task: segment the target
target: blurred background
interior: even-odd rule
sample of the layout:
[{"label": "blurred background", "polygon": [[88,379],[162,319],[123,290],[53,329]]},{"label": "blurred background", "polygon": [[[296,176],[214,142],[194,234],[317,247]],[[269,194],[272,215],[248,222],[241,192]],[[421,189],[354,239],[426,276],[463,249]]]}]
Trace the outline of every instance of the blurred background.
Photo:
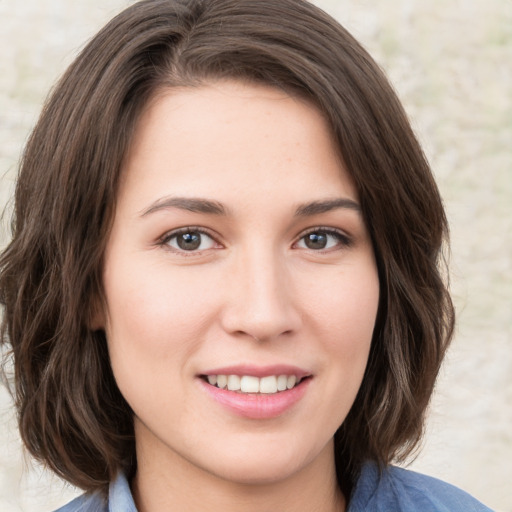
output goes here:
[{"label": "blurred background", "polygon": [[[387,73],[402,100],[434,170],[445,203],[451,227],[452,248],[450,259],[452,291],[458,314],[457,334],[444,365],[430,411],[427,431],[422,450],[409,467],[452,482],[500,512],[512,512],[512,0],[319,0],[315,3],[333,15],[361,41]],[[83,46],[106,21],[130,3],[126,0],[0,0],[0,208],[4,208],[11,198],[20,152],[51,86]],[[0,509],[4,512],[47,512],[64,503],[79,493],[33,463],[20,446],[11,398],[0,385]],[[0,240],[2,247],[7,241],[8,213]]]}]

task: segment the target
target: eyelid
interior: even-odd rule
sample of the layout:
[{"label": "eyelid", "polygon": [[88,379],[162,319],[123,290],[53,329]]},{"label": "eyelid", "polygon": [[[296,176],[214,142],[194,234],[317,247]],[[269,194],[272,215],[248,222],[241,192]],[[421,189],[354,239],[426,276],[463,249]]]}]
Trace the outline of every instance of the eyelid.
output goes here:
[{"label": "eyelid", "polygon": [[297,245],[301,240],[309,234],[314,233],[324,233],[336,237],[340,243],[341,247],[337,247],[333,248],[315,250],[306,248],[306,249],[316,253],[328,252],[334,250],[342,248],[346,248],[350,247],[353,243],[353,238],[344,231],[340,229],[331,227],[323,226],[314,226],[316,227],[309,228],[301,233],[293,245]]},{"label": "eyelid", "polygon": [[217,246],[222,246],[218,240],[218,236],[209,229],[199,226],[184,226],[184,227],[173,229],[168,231],[157,240],[157,245],[163,247],[167,250],[176,254],[188,257],[201,254],[209,249],[198,250],[192,251],[180,250],[170,246],[169,241],[173,238],[181,234],[190,233],[199,233],[207,236],[212,239]]},{"label": "eyelid", "polygon": [[[179,254],[183,256],[192,256],[201,254],[210,249],[196,250],[192,251],[180,250],[170,246],[169,241],[180,234],[196,232],[207,236],[213,240],[217,246],[221,246],[217,235],[210,230],[200,226],[185,226],[168,231],[157,240],[157,245],[163,247],[171,252]],[[306,235],[313,233],[322,233],[336,237],[340,245],[333,248],[315,250],[310,248],[309,250],[316,253],[329,252],[333,250],[350,247],[353,243],[352,237],[342,230],[337,228],[322,226],[314,226],[300,233],[300,234],[292,246],[296,246]]]}]

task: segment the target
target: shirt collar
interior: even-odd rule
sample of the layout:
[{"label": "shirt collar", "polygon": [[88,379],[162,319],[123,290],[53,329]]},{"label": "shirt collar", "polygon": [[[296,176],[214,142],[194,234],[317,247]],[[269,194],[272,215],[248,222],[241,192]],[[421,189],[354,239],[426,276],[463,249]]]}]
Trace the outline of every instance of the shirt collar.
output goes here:
[{"label": "shirt collar", "polygon": [[137,510],[133,499],[128,481],[123,473],[119,473],[116,479],[109,485],[109,512],[137,512]]}]

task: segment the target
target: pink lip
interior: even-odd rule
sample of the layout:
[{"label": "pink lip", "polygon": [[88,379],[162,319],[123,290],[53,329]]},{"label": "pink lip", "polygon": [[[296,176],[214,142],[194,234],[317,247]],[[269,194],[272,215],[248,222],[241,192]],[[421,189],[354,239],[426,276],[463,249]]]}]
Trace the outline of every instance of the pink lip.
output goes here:
[{"label": "pink lip", "polygon": [[291,389],[273,394],[245,394],[225,389],[221,389],[211,385],[202,378],[198,379],[203,390],[218,403],[232,412],[240,416],[252,419],[269,419],[277,417],[289,410],[304,396],[312,379],[308,378],[311,374],[296,367],[277,365],[264,367],[242,366],[218,368],[204,373],[203,375],[249,375],[261,378],[270,375],[296,375],[299,379],[303,379],[298,385]]}]

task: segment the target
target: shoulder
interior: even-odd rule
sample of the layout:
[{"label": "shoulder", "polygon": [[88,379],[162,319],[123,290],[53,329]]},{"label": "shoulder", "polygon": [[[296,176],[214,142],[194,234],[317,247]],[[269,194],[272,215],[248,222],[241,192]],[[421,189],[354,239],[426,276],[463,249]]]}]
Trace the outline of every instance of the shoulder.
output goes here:
[{"label": "shoulder", "polygon": [[441,480],[411,471],[395,467],[391,467],[388,471],[390,480],[396,490],[400,493],[410,496],[414,501],[418,510],[432,510],[438,512],[444,511],[449,512],[461,511],[468,512],[490,512],[490,509],[462,490]]},{"label": "shoulder", "polygon": [[364,466],[350,503],[349,512],[443,512],[493,512],[485,506],[465,492],[458,488],[440,480],[411,471],[391,466],[380,471],[375,464],[369,463]]}]

